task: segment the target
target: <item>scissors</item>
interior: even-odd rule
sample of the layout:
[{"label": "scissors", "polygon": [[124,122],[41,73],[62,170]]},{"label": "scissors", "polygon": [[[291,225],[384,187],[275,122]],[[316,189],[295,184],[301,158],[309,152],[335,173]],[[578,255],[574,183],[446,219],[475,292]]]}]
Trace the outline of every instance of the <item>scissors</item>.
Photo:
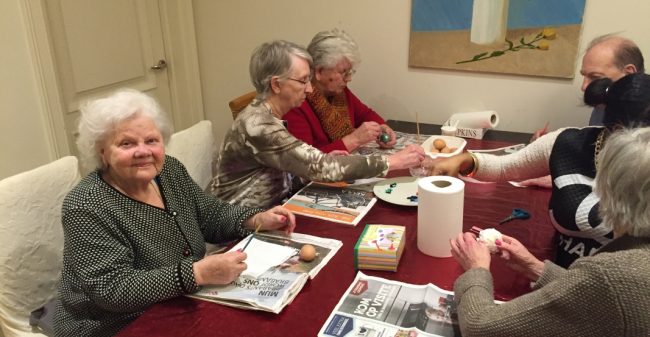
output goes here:
[{"label": "scissors", "polygon": [[527,211],[523,209],[519,208],[515,208],[510,215],[502,220],[498,223],[500,225],[514,219],[526,219],[530,218],[530,213]]}]

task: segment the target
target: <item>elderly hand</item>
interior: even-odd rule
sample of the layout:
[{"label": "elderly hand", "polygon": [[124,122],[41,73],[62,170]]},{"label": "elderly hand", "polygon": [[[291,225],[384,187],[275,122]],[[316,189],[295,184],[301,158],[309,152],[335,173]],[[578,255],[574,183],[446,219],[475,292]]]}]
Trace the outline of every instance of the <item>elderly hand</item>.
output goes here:
[{"label": "elderly hand", "polygon": [[461,171],[464,172],[471,170],[473,168],[474,162],[473,157],[468,153],[463,153],[447,158],[437,158],[434,160],[424,162],[424,167],[428,172],[429,175],[436,175],[457,176]]},{"label": "elderly hand", "polygon": [[382,148],[393,148],[394,146],[397,142],[397,137],[395,133],[390,126],[386,125],[387,124],[383,124],[381,125],[382,133],[388,134],[390,140],[389,141],[385,143],[380,141],[380,139],[376,140],[377,144]]},{"label": "elderly hand", "polygon": [[239,276],[247,267],[246,263],[244,261],[247,257],[247,253],[236,251],[221,254],[209,255],[198,261],[194,262],[193,267],[193,271],[196,283],[199,285],[209,285],[207,284],[223,285],[228,284],[238,278]]},{"label": "elderly hand", "polygon": [[[370,142],[377,140],[382,131],[381,127],[378,123],[374,122],[364,122],[357,128],[353,132],[343,138],[348,138],[353,145],[352,148],[348,147],[349,150],[353,150],[360,146],[364,145]],[[344,139],[344,143],[348,144]]]},{"label": "elderly hand", "polygon": [[450,239],[451,252],[453,256],[466,271],[472,268],[484,268],[489,270],[491,259],[489,248],[483,243],[476,240],[476,236],[471,233],[460,233],[456,239]]},{"label": "elderly hand", "polygon": [[500,256],[510,268],[523,274],[533,281],[536,281],[542,273],[544,268],[544,263],[531,254],[519,241],[512,237],[504,235],[502,235],[502,240],[497,240],[496,243],[500,250]]},{"label": "elderly hand", "polygon": [[394,170],[416,167],[420,166],[426,155],[425,154],[423,148],[419,145],[415,144],[411,144],[406,147],[402,150],[388,157],[389,169]]},{"label": "elderly hand", "polygon": [[260,230],[272,230],[283,229],[287,235],[292,233],[296,225],[295,220],[295,215],[287,209],[281,206],[276,206],[264,212],[256,214],[245,222],[245,226],[254,231],[256,226],[261,224]]}]

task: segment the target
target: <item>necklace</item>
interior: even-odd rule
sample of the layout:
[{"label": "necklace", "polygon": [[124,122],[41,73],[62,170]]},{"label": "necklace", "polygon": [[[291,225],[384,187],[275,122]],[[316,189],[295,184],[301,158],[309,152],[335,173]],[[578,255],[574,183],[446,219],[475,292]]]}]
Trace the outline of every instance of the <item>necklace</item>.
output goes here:
[{"label": "necklace", "polygon": [[605,136],[607,132],[607,128],[603,128],[603,130],[599,133],[595,144],[594,155],[594,160],[596,171],[598,168],[598,156],[601,150],[602,150],[603,144],[605,140]]}]

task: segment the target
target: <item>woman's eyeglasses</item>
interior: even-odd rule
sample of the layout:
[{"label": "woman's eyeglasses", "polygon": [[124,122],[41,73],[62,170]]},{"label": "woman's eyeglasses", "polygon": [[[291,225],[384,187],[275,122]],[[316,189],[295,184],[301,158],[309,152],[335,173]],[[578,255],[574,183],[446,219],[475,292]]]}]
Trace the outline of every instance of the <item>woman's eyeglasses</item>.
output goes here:
[{"label": "woman's eyeglasses", "polygon": [[349,68],[351,69],[340,71],[336,71],[344,78],[351,78],[356,72],[356,70],[352,68]]},{"label": "woman's eyeglasses", "polygon": [[288,77],[287,79],[290,80],[300,83],[305,86],[310,83],[310,78],[305,79],[301,80],[302,79],[296,79]]}]

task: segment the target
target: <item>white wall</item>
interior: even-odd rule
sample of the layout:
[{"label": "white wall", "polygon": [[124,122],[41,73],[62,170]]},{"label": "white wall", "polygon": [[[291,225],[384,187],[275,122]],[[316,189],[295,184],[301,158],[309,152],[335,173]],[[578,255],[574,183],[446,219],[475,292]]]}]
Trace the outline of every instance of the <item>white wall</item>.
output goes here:
[{"label": "white wall", "polygon": [[[213,122],[218,143],[232,120],[226,103],[234,97],[252,89],[248,76],[248,61],[252,50],[262,42],[281,38],[304,44],[318,31],[338,27],[345,29],[356,39],[361,49],[363,62],[350,87],[367,103],[388,119],[413,120],[417,110],[422,122],[440,123],[453,112],[489,109],[497,110],[502,118],[498,129],[529,132],[549,121],[552,128],[585,124],[589,114],[588,109],[580,105],[580,78],[577,67],[574,81],[503,75],[496,75],[424,69],[409,69],[407,64],[411,1],[336,0],[315,2],[293,0],[271,1],[235,0],[193,0],[206,116]],[[0,179],[39,166],[57,158],[47,132],[50,127],[45,119],[38,82],[29,48],[24,15],[21,9],[24,0],[1,0],[0,5],[0,45],[3,51],[0,55]],[[593,37],[610,32],[620,32],[636,41],[646,56],[650,59],[650,39],[644,34],[650,30],[646,16],[650,11],[650,0],[623,0],[617,1],[587,0],[580,52]]]},{"label": "white wall", "polygon": [[[409,69],[408,64],[408,53],[411,1],[335,0],[317,2],[294,0],[272,1],[237,0],[194,0],[195,14],[206,118],[213,120],[218,143],[232,120],[226,103],[236,96],[252,89],[248,75],[248,61],[252,50],[263,42],[280,38],[306,45],[317,31],[338,27],[348,31],[361,47],[362,63],[350,86],[360,98],[387,119],[414,120],[416,110],[421,122],[442,123],[451,113],[484,110],[495,110],[501,115],[499,130],[531,132],[549,122],[551,128],[586,125],[590,110],[581,104],[579,63],[577,59],[576,77],[572,80],[427,69]],[[646,17],[650,10],[650,2],[646,0],[597,1],[589,0],[586,5],[579,51],[582,55],[587,43],[594,37],[611,32],[621,32],[638,43],[647,58],[650,53],[650,42],[647,36],[650,26]]]},{"label": "white wall", "polygon": [[0,56],[0,179],[48,163],[56,158],[49,145],[49,140],[46,135],[47,126],[42,114],[43,109],[41,105],[34,72],[32,58],[29,52],[27,34],[20,5],[22,0],[1,0],[0,5],[0,45],[2,49]]}]

